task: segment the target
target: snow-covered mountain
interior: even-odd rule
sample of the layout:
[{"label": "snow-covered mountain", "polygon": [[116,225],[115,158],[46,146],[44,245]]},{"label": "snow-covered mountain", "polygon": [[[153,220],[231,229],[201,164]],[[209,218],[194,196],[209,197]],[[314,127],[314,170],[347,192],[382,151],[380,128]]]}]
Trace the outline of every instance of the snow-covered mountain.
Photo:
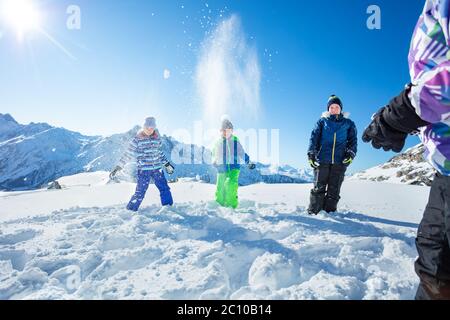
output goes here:
[{"label": "snow-covered mountain", "polygon": [[[26,125],[18,124],[10,114],[0,114],[0,190],[28,190],[41,187],[58,178],[83,172],[110,171],[118,162],[129,142],[139,129],[138,126],[128,132],[107,137],[95,136],[87,136],[62,128],[57,128],[44,123],[33,123]],[[191,158],[191,153],[200,159],[195,158],[197,164],[185,164],[177,165],[174,179],[182,177],[193,177],[206,182],[214,183],[216,179],[216,171],[208,162],[201,158],[209,154],[207,149],[194,145],[186,145],[179,142],[170,137],[163,136],[163,144],[166,154],[170,157],[175,147],[182,157],[184,151],[190,151],[187,157]],[[240,185],[247,185],[261,182],[268,183],[302,183],[310,181],[310,174],[307,170],[301,171],[287,166],[274,168],[258,163],[257,170],[251,171],[245,168],[241,172]],[[134,169],[129,167],[128,173]]]},{"label": "snow-covered mountain", "polygon": [[435,172],[431,165],[423,158],[424,146],[421,144],[407,150],[403,153],[395,157],[383,164],[366,170],[353,175],[350,179],[375,181],[379,182],[398,183],[414,185],[429,186],[431,185]]},{"label": "snow-covered mountain", "polygon": [[38,123],[31,123],[28,125],[22,125],[16,122],[12,116],[8,114],[0,114],[0,142],[4,141],[20,136],[26,137],[52,128],[48,124]]}]

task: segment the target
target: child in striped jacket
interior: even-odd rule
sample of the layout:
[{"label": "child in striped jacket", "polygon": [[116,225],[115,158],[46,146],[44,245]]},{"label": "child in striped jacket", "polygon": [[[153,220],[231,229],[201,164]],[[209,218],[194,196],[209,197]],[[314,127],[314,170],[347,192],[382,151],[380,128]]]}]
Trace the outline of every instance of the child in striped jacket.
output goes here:
[{"label": "child in striped jacket", "polygon": [[123,157],[121,159],[118,166],[109,174],[112,180],[116,175],[129,161],[137,161],[137,187],[135,193],[127,206],[128,210],[137,212],[144,198],[150,184],[153,180],[160,193],[162,206],[169,206],[173,205],[173,199],[168,183],[162,170],[163,166],[167,173],[171,175],[174,171],[174,167],[167,159],[162,149],[162,141],[159,133],[156,127],[156,122],[155,118],[151,117],[146,119],[143,129],[136,136],[131,142]]}]

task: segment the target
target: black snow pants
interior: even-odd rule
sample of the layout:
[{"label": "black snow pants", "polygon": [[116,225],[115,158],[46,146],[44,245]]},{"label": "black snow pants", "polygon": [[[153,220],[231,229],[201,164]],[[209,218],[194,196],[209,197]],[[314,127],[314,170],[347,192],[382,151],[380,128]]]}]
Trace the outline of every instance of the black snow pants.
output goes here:
[{"label": "black snow pants", "polygon": [[323,210],[329,213],[337,211],[337,206],[340,199],[340,193],[342,184],[344,180],[347,167],[342,164],[321,164],[318,169],[315,169],[315,175],[314,188],[311,192],[310,205],[308,211],[311,214],[316,214]]},{"label": "black snow pants", "polygon": [[419,257],[415,264],[415,269],[420,279],[420,283],[416,297],[417,300],[450,300],[450,177],[437,174],[433,182],[428,204],[425,211],[423,219],[419,227],[418,234],[416,241]]}]

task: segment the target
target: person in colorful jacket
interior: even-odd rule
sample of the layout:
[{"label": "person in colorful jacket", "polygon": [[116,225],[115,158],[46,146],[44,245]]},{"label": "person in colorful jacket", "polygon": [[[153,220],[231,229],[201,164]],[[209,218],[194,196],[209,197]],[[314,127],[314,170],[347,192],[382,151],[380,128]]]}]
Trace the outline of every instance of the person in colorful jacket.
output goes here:
[{"label": "person in colorful jacket", "polygon": [[224,118],[221,128],[221,138],[218,140],[213,149],[213,163],[218,170],[216,196],[216,202],[225,207],[237,208],[239,203],[238,198],[238,190],[239,184],[238,182],[242,164],[246,164],[250,170],[256,169],[256,165],[250,162],[250,157],[244,150],[238,138],[233,133],[234,127],[230,120]]},{"label": "person in colorful jacket", "polygon": [[161,202],[163,206],[169,206],[173,205],[173,200],[169,185],[162,170],[163,167],[169,175],[173,174],[175,168],[167,159],[162,150],[162,142],[161,137],[157,129],[155,118],[151,117],[146,119],[143,128],[130,143],[129,147],[120,161],[118,166],[111,172],[110,177],[112,180],[116,175],[129,161],[137,161],[137,187],[135,193],[128,204],[127,209],[131,211],[137,212],[144,198],[150,184],[154,182],[160,193]]},{"label": "person in colorful jacket", "polygon": [[412,83],[387,105],[376,113],[372,118],[372,122],[364,132],[363,141],[372,143],[375,148],[400,152],[404,147],[408,134],[420,133],[421,140],[426,147],[425,157],[433,166],[437,172],[431,188],[429,201],[419,228],[416,241],[419,257],[415,264],[415,269],[421,281],[415,298],[421,300],[450,299],[450,108],[450,2],[446,0],[427,0],[423,12],[418,21],[412,40],[409,55],[410,74]]},{"label": "person in colorful jacket", "polygon": [[311,192],[310,205],[308,211],[309,214],[317,214],[324,209],[328,213],[337,211],[337,206],[340,199],[340,192],[347,168],[352,162],[356,156],[357,152],[357,130],[353,121],[348,119],[349,113],[342,113],[343,105],[341,99],[333,94],[328,101],[328,111],[324,113],[312,132],[310,142],[308,153],[309,162],[315,173],[314,189]]}]

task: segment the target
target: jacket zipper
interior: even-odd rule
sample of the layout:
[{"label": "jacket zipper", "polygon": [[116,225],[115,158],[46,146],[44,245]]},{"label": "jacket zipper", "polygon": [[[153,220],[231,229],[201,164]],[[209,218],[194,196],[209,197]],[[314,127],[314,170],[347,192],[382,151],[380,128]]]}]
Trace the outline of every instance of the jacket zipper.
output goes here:
[{"label": "jacket zipper", "polygon": [[335,132],[334,134],[334,140],[333,144],[332,157],[332,164],[336,163],[335,162],[335,151],[336,143],[336,139],[337,137]]},{"label": "jacket zipper", "polygon": [[230,158],[228,162],[228,157],[227,160],[228,171],[231,171],[231,164],[230,166],[231,158],[231,154],[230,143],[229,145],[228,141],[224,142],[227,144],[228,153]]}]

